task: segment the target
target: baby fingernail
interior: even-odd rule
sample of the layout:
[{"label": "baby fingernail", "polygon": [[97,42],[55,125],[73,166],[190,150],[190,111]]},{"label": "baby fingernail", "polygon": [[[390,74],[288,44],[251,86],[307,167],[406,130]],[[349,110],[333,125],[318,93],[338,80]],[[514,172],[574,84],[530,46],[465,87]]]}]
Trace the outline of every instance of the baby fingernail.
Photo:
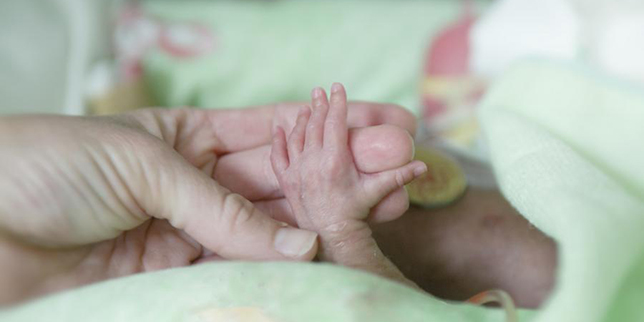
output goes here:
[{"label": "baby fingernail", "polygon": [[427,167],[426,164],[423,163],[415,168],[413,172],[415,177],[417,177],[421,175],[427,171]]},{"label": "baby fingernail", "polygon": [[280,253],[288,257],[301,257],[310,251],[315,245],[318,235],[313,232],[305,230],[288,227],[289,228],[280,228],[276,233],[274,245],[276,250]]},{"label": "baby fingernail", "polygon": [[312,97],[316,99],[320,97],[321,97],[322,93],[321,92],[321,88],[317,87],[313,89],[312,93]]},{"label": "baby fingernail", "polygon": [[341,87],[342,86],[338,83],[333,83],[331,89],[332,92],[336,92],[340,91]]}]

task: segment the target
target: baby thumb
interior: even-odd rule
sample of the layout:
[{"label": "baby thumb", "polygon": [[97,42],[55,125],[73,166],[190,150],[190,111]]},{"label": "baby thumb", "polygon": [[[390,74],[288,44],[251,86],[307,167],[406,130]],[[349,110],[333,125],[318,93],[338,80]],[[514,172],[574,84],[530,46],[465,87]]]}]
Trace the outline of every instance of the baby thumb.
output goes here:
[{"label": "baby thumb", "polygon": [[413,161],[408,164],[395,169],[383,171],[383,172],[372,174],[365,174],[366,180],[364,181],[365,189],[370,197],[378,201],[394,191],[404,186],[427,171],[427,166],[421,161]]}]

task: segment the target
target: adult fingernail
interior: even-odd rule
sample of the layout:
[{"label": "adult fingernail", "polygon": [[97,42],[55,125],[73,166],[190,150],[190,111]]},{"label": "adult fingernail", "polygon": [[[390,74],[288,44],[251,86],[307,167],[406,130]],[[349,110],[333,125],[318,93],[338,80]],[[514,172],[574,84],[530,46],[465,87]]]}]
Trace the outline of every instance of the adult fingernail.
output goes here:
[{"label": "adult fingernail", "polygon": [[315,244],[318,235],[313,232],[305,230],[288,227],[289,228],[280,228],[277,232],[275,238],[275,249],[280,253],[288,257],[300,257],[311,251]]},{"label": "adult fingernail", "polygon": [[331,89],[331,91],[335,93],[336,92],[340,91],[341,87],[341,84],[337,83],[333,83]]},{"label": "adult fingernail", "polygon": [[417,177],[421,175],[427,171],[427,165],[423,163],[424,164],[418,165],[420,166],[415,167],[413,172],[415,177]]}]

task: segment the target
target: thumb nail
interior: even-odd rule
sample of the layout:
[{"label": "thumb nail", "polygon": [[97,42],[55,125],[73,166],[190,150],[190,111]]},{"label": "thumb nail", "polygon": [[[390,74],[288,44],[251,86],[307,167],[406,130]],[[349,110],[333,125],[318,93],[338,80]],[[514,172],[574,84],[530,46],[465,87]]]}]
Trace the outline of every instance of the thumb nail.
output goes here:
[{"label": "thumb nail", "polygon": [[318,235],[313,232],[305,230],[288,227],[289,228],[280,228],[276,234],[274,244],[276,250],[285,256],[293,258],[294,257],[301,257],[310,251],[314,247]]}]

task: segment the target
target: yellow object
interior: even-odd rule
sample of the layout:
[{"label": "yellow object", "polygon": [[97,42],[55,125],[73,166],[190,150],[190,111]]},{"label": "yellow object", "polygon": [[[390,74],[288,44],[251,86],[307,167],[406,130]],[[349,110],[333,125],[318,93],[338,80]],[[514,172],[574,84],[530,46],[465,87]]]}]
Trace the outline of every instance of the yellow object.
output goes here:
[{"label": "yellow object", "polygon": [[501,305],[506,314],[506,322],[518,322],[518,314],[514,302],[509,294],[505,291],[496,289],[482,292],[467,300],[467,302],[472,303],[478,305],[484,305],[490,303],[497,303]]},{"label": "yellow object", "polygon": [[437,150],[425,148],[418,148],[414,159],[422,161],[427,165],[428,171],[424,174],[407,185],[407,189],[410,201],[413,204],[425,207],[437,207],[446,205],[453,202],[463,195],[467,187],[467,183],[465,175],[463,171],[455,161]]},{"label": "yellow object", "polygon": [[234,307],[232,308],[214,308],[208,309],[199,313],[201,320],[205,322],[275,322],[266,316],[261,309],[254,307]]},{"label": "yellow object", "polygon": [[154,100],[148,91],[145,81],[141,79],[132,82],[115,84],[110,90],[102,95],[88,98],[89,114],[96,115],[105,115],[114,114],[131,111],[139,108],[156,106]]},{"label": "yellow object", "polygon": [[484,79],[470,76],[427,76],[423,81],[421,87],[422,94],[425,99],[430,99],[437,102],[441,105],[443,110],[431,112],[423,117],[426,126],[432,134],[440,137],[460,147],[467,149],[472,148],[480,131],[477,119],[476,111],[476,107],[480,98],[485,91],[486,83]]}]

